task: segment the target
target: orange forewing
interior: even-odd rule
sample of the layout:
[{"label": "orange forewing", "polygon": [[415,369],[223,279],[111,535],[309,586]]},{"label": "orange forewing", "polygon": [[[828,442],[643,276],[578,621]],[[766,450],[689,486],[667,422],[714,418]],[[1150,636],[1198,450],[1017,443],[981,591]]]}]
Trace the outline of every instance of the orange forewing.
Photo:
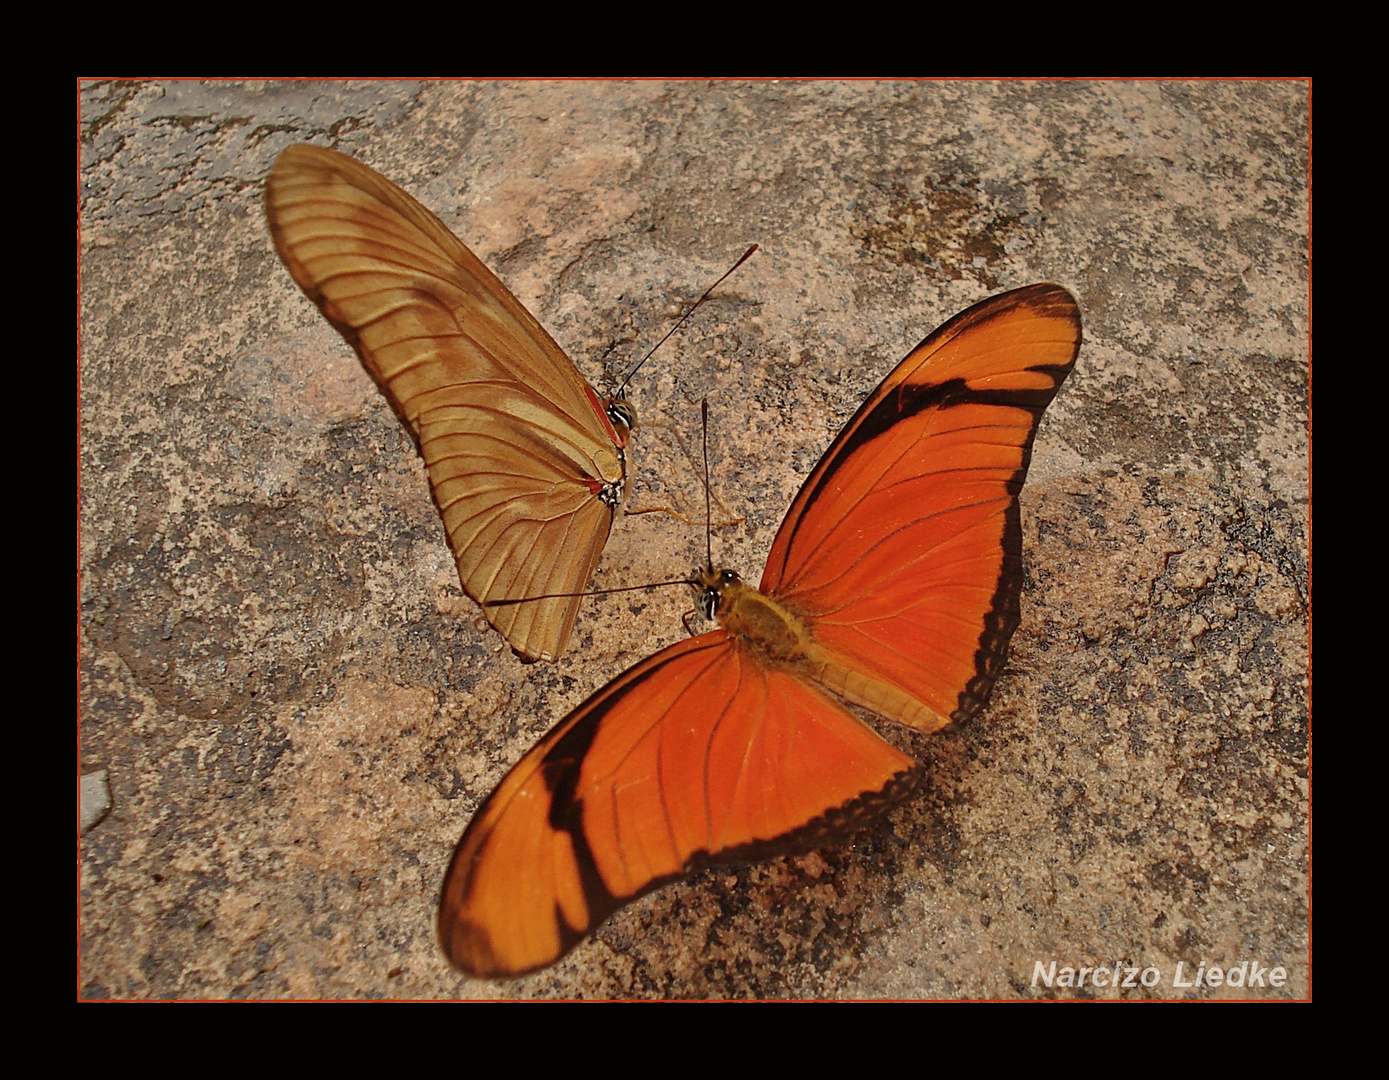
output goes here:
[{"label": "orange forewing", "polygon": [[805,482],[775,539],[760,589],[768,600],[731,609],[726,628],[672,646],[626,672],[577,709],[523,758],[477,813],[454,854],[440,904],[440,932],[445,951],[456,965],[475,975],[516,976],[554,962],[622,904],[700,866],[805,850],[855,829],[911,790],[918,768],[813,684],[817,680],[928,730],[979,711],[1000,671],[1020,613],[1021,537],[1017,504],[1039,418],[1074,363],[1081,337],[1075,300],[1058,285],[1038,285],[987,300],[949,321],[909,354],[867,400]]},{"label": "orange forewing", "polygon": [[1039,419],[1074,363],[1080,344],[1080,316],[1073,296],[1057,285],[1035,285],[986,300],[947,322],[912,351],[868,398],[805,482],[774,541],[760,587],[813,622],[816,642],[839,657],[845,666],[896,685],[944,719],[963,720],[979,710],[1002,666],[1008,639],[1018,623],[1021,580],[1021,532],[1017,504]]},{"label": "orange forewing", "polygon": [[[294,279],[354,348],[421,450],[465,590],[479,603],[582,591],[604,546],[625,481],[624,437],[615,430],[597,397],[549,335],[492,273],[429,211],[391,182],[350,157],[312,145],[294,145],[279,155],[266,184],[267,216],[277,250]],[[491,623],[523,657],[553,659],[564,649],[580,600],[570,597],[482,608]]]}]

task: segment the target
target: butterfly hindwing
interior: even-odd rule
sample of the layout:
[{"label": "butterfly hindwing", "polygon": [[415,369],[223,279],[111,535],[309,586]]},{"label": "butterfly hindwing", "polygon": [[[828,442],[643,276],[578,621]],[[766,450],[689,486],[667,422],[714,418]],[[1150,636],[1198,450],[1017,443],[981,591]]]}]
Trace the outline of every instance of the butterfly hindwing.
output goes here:
[{"label": "butterfly hindwing", "polygon": [[[625,473],[622,449],[597,397],[549,335],[494,275],[430,212],[394,184],[350,157],[319,147],[296,144],[280,154],[267,182],[267,214],[277,250],[295,280],[351,344],[419,445],[466,592],[480,603],[583,590],[606,540]],[[483,608],[488,620],[526,657],[552,659],[560,654],[569,635],[579,601],[571,597]]]},{"label": "butterfly hindwing", "polygon": [[444,887],[440,913],[440,937],[452,962],[475,975],[513,976],[550,964],[628,901],[701,867],[805,850],[837,840],[910,791],[918,775],[916,764],[808,682],[747,657],[744,644],[720,630],[671,646],[628,671],[572,713],[521,760],[477,813],[456,850]]},{"label": "butterfly hindwing", "polygon": [[[865,402],[803,485],[774,542],[760,588],[808,620],[815,642],[844,670],[899,689],[928,710],[894,717],[929,729],[971,715],[982,706],[1004,662],[1007,644],[1020,616],[1021,538],[1017,503],[1040,416],[1073,366],[1080,342],[1079,312],[1072,296],[1058,285],[1038,285],[993,297],[951,319],[914,349]],[[866,700],[838,683],[833,689],[884,712],[882,697]]]}]

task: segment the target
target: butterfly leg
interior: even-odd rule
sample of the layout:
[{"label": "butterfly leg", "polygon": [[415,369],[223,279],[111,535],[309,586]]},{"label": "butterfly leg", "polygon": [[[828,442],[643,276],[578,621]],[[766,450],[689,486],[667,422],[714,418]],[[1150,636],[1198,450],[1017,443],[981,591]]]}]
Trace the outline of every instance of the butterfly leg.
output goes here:
[{"label": "butterfly leg", "polygon": [[692,527],[724,527],[740,524],[746,521],[746,517],[740,517],[725,521],[705,522],[694,521],[667,507],[659,506],[637,509],[625,509],[624,514],[630,516],[659,512],[663,512]]}]

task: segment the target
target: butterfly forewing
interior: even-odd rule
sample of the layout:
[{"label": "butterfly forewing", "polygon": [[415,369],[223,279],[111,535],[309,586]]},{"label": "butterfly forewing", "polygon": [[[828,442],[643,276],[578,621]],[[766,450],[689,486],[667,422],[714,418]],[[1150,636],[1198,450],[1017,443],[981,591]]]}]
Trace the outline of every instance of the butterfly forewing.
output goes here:
[{"label": "butterfly forewing", "polygon": [[809,849],[835,840],[907,793],[917,777],[915,764],[811,684],[749,657],[743,644],[721,630],[674,645],[633,668],[589,700],[528,753],[481,808],[461,840],[445,882],[440,913],[440,937],[453,963],[475,975],[515,976],[552,963],[624,903],[701,866]]},{"label": "butterfly forewing", "polygon": [[[486,267],[431,213],[389,181],[349,157],[322,148],[298,144],[281,153],[267,181],[267,213],[277,250],[298,284],[353,346],[419,445],[465,589],[479,603],[583,590],[606,539],[625,474],[621,446],[595,395],[547,333]],[[552,659],[561,653],[575,618],[577,597],[484,607],[487,617],[517,651],[528,657]]]},{"label": "butterfly forewing", "polygon": [[805,482],[774,542],[760,588],[807,619],[815,642],[844,668],[897,688],[928,708],[934,718],[908,720],[926,727],[969,716],[981,707],[1003,663],[1019,614],[1021,533],[1017,505],[1038,421],[1074,362],[1080,343],[1080,318],[1073,297],[1059,286],[1041,284],[986,300],[948,322],[914,349],[867,400]]}]

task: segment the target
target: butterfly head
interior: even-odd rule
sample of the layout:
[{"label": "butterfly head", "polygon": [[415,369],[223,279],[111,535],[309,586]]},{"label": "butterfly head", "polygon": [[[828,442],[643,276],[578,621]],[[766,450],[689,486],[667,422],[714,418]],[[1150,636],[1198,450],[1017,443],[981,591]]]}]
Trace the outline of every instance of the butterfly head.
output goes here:
[{"label": "butterfly head", "polygon": [[706,567],[695,569],[689,583],[696,592],[696,607],[706,620],[713,621],[726,611],[737,593],[744,589],[741,577],[736,572],[726,569],[718,571]]},{"label": "butterfly head", "polygon": [[608,401],[605,410],[607,416],[617,436],[618,445],[626,448],[631,434],[638,426],[635,410],[630,401],[620,394]]}]

